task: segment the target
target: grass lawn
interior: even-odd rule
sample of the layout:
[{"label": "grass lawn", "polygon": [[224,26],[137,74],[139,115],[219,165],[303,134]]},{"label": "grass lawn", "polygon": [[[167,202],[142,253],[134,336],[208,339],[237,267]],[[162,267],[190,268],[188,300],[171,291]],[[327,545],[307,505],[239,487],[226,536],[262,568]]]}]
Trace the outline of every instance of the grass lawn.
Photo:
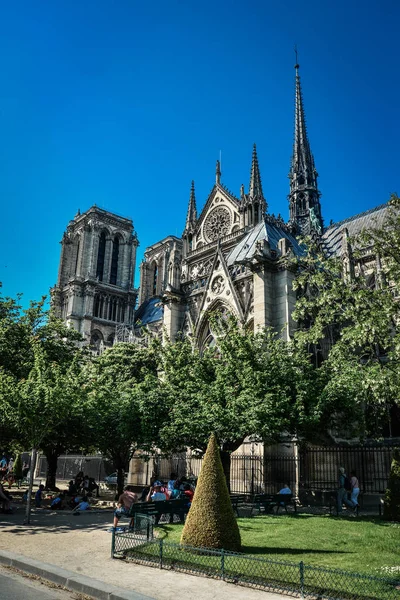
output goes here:
[{"label": "grass lawn", "polygon": [[[363,518],[353,519],[327,516],[293,515],[282,515],[280,516],[262,516],[238,519],[242,541],[242,552],[260,557],[295,562],[303,561],[307,565],[342,569],[379,576],[400,576],[400,523],[391,523],[378,519]],[[159,537],[163,537],[166,541],[179,543],[182,529],[180,524],[160,526],[157,530]],[[398,573],[390,573],[384,567],[398,567]]]}]

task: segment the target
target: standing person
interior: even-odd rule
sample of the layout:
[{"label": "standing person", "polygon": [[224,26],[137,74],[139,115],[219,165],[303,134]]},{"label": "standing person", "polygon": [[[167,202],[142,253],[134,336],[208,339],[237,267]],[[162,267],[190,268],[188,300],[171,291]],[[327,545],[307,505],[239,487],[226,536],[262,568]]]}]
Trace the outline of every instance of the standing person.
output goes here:
[{"label": "standing person", "polygon": [[[121,516],[128,515],[131,507],[133,503],[137,502],[137,497],[136,493],[132,492],[129,485],[125,487],[124,492],[120,496],[118,500],[117,507],[114,513],[113,527],[116,528],[119,520]],[[133,518],[131,521],[131,526],[133,523]]]},{"label": "standing person", "polygon": [[353,508],[352,502],[348,499],[347,495],[350,490],[350,483],[346,475],[344,467],[339,467],[338,487],[337,496],[337,511],[340,515],[342,512],[343,503],[349,508]]},{"label": "standing person", "polygon": [[350,475],[351,493],[351,501],[353,504],[354,509],[355,509],[359,506],[358,501],[359,492],[360,492],[359,482],[355,471],[351,471]]}]

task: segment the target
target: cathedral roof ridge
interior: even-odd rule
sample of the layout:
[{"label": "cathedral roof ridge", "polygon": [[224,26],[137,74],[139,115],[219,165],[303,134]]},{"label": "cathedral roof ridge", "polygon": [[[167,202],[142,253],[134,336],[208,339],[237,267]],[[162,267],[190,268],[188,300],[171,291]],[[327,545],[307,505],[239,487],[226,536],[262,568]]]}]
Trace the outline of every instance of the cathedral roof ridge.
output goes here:
[{"label": "cathedral roof ridge", "polygon": [[114,211],[110,211],[95,204],[91,205],[87,210],[82,213],[81,213],[75,217],[78,221],[79,220],[83,217],[91,212],[96,212],[105,214],[106,216],[110,216],[115,218],[119,220],[125,221],[129,223],[133,223],[133,219],[130,217],[123,216],[119,214]]},{"label": "cathedral roof ridge", "polygon": [[324,230],[327,232],[331,229],[336,228],[345,224],[353,221],[359,218],[365,217],[378,211],[388,207],[389,203],[387,202],[382,204],[352,216],[346,218],[340,221],[332,223]]}]

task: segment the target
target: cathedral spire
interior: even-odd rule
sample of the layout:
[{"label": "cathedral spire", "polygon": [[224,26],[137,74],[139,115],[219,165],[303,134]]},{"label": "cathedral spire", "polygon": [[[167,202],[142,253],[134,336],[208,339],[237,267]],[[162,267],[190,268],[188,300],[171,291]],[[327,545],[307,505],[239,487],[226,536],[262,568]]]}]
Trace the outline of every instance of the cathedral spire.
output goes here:
[{"label": "cathedral spire", "polygon": [[195,193],[195,185],[192,179],[191,188],[189,201],[188,208],[185,230],[188,231],[193,228],[197,220],[197,213]]},{"label": "cathedral spire", "polygon": [[216,165],[216,184],[220,184],[221,176],[221,171],[220,162],[221,161],[217,160]]},{"label": "cathedral spire", "polygon": [[263,195],[260,172],[259,167],[257,153],[256,145],[254,142],[253,148],[252,161],[250,177],[249,190],[249,196],[253,198],[257,198],[262,199]]},{"label": "cathedral spire", "polygon": [[290,206],[290,219],[296,225],[298,230],[303,234],[311,233],[314,229],[322,231],[322,221],[320,204],[319,200],[320,194],[317,183],[318,174],[315,168],[314,158],[312,154],[307,132],[303,98],[296,50],[295,81],[295,121],[293,151],[289,175],[290,183],[290,192],[289,196]]}]

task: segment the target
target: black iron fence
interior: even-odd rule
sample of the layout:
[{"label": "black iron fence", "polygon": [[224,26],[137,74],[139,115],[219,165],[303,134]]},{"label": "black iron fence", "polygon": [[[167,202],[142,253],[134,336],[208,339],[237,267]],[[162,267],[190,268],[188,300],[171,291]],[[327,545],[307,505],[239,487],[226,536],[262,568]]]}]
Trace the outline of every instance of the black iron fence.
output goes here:
[{"label": "black iron fence", "polygon": [[[356,471],[362,493],[384,493],[386,488],[395,446],[351,446],[309,447],[296,449],[293,444],[286,453],[270,453],[266,447],[264,456],[247,454],[240,455],[234,454],[231,458],[231,492],[244,494],[266,493],[276,493],[287,482],[295,493],[300,493],[304,490],[321,491],[331,491],[337,489],[338,467],[343,466],[348,474],[352,471]],[[167,481],[171,473],[197,478],[200,472],[202,459],[181,455],[165,458],[160,455],[153,457],[134,457],[132,472],[136,474],[135,484],[144,486],[150,483],[151,476]]]},{"label": "black iron fence", "polygon": [[[87,456],[83,455],[64,455],[59,457],[57,465],[56,479],[61,480],[69,480],[73,479],[79,471],[83,471],[85,475],[92,477],[98,481],[102,481],[105,476],[113,472],[112,464],[100,455]],[[45,479],[47,470],[47,461],[44,455],[39,456],[36,472],[36,477],[40,479]]]},{"label": "black iron fence", "polygon": [[144,533],[123,533],[113,532],[112,541],[112,557],[128,559],[139,563],[166,569],[172,569],[193,574],[199,574],[246,586],[264,590],[289,592],[298,596],[332,600],[398,600],[400,595],[400,578],[384,578],[331,569],[322,568],[306,565],[302,562],[297,563],[257,557],[255,556],[218,550],[185,546],[158,539],[148,539]]},{"label": "black iron fence", "polygon": [[360,485],[361,493],[384,493],[386,488],[395,446],[333,446],[331,447],[319,447],[305,448],[299,452],[299,485],[305,489],[325,490],[334,489],[337,485],[338,467],[343,465],[348,475],[352,471],[356,472]]},{"label": "black iron fence", "polygon": [[[248,454],[231,455],[231,492],[252,495],[256,493],[277,493],[287,482],[294,493],[301,495],[302,491],[331,491],[337,488],[338,466],[344,466],[348,474],[354,470],[358,477],[362,493],[382,494],[386,489],[391,463],[396,446],[350,446],[308,447],[297,448],[288,445],[285,453],[278,452],[272,453],[266,447],[264,456]],[[172,473],[182,476],[197,478],[201,469],[202,459],[188,455],[181,454],[166,458],[161,455],[149,456],[134,456],[131,464],[132,484],[145,487],[155,478],[167,481]],[[114,470],[110,462],[99,456],[66,455],[58,458],[57,479],[70,480],[80,470],[99,481]],[[36,477],[46,478],[47,462],[43,455],[39,457]]]}]

